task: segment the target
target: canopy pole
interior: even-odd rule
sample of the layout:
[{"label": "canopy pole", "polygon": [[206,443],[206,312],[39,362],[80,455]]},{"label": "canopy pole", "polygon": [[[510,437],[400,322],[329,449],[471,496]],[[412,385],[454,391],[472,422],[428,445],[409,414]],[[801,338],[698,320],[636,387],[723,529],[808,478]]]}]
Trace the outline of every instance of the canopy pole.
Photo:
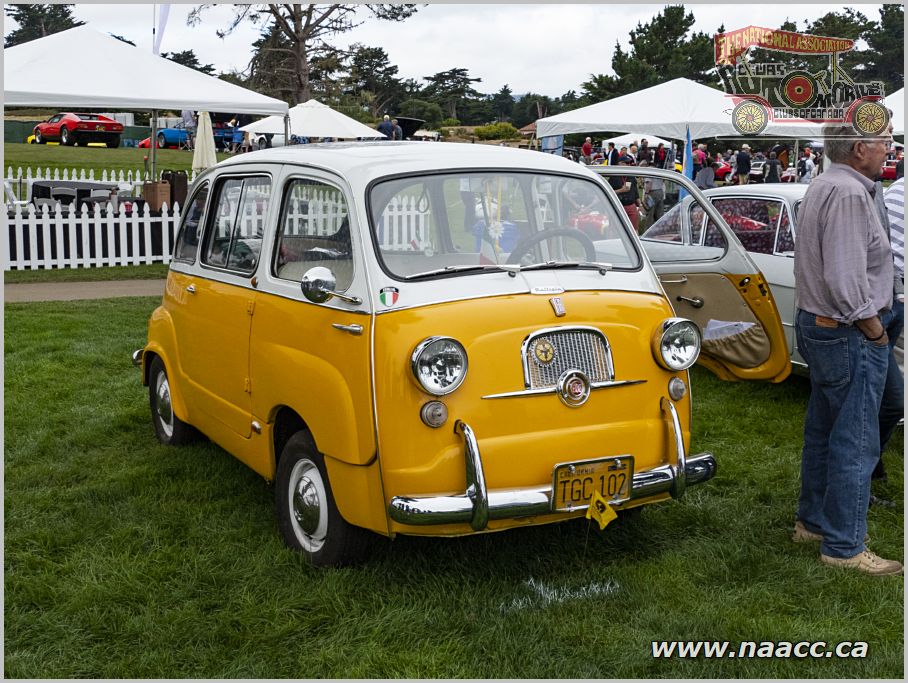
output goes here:
[{"label": "canopy pole", "polygon": [[290,144],[290,120],[289,113],[284,115],[284,132],[285,136],[284,145],[286,146]]},{"label": "canopy pole", "polygon": [[152,109],[151,128],[150,146],[151,150],[151,177],[150,179],[153,183],[156,179],[156,157],[157,141],[156,126],[157,110]]}]

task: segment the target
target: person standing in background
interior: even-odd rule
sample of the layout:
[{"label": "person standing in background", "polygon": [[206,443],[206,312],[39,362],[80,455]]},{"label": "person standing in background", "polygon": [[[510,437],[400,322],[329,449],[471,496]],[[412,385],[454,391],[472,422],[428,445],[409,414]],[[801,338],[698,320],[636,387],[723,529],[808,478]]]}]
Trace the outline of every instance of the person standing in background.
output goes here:
[{"label": "person standing in background", "polygon": [[794,266],[797,313],[795,329],[799,348],[807,362],[811,386],[804,427],[799,500],[792,541],[799,542],[820,542],[820,561],[825,564],[878,576],[903,573],[901,562],[881,558],[865,547],[871,474],[880,456],[879,413],[891,354],[887,332],[893,298],[893,261],[890,245],[874,201],[874,184],[891,142],[891,136],[861,137],[847,123],[824,126],[826,152],[832,164],[808,189],[800,208]]},{"label": "person standing in background", "polygon": [[590,137],[586,137],[584,142],[581,147],[581,159],[583,164],[590,165],[592,160],[592,142]]},{"label": "person standing in background", "polygon": [[735,172],[737,176],[739,185],[746,185],[749,181],[749,175],[751,168],[751,162],[750,149],[749,144],[742,144],[741,151],[736,155]]}]

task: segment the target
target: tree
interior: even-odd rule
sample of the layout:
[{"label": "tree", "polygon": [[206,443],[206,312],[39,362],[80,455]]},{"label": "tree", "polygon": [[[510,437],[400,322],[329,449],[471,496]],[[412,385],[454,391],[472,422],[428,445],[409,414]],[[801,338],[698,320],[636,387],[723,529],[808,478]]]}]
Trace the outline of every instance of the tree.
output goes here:
[{"label": "tree", "polygon": [[[276,4],[253,4],[249,5],[234,5],[234,16],[227,28],[216,32],[221,37],[226,36],[244,21],[272,24],[272,40],[263,43],[260,49],[271,51],[281,56],[281,76],[285,75],[284,84],[277,87],[289,89],[291,104],[301,103],[311,99],[311,62],[314,57],[322,56],[331,49],[326,40],[332,36],[346,32],[363,22],[357,20],[357,12],[364,8],[372,17],[390,21],[402,21],[417,11],[416,6],[408,4],[400,5],[381,4],[360,6],[335,4],[328,5]],[[208,3],[194,7],[186,22],[192,27],[200,23],[202,14],[214,4]]]},{"label": "tree", "polygon": [[450,118],[460,118],[457,114],[457,105],[469,98],[477,98],[481,94],[472,88],[471,83],[481,82],[481,78],[470,78],[466,68],[454,68],[447,71],[439,72],[431,76],[423,77],[428,83],[422,94],[427,98],[439,104]]},{"label": "tree", "polygon": [[535,121],[540,118],[561,113],[556,109],[554,101],[550,97],[530,92],[525,94],[515,102],[513,113],[513,123],[515,127],[520,128]]},{"label": "tree", "polygon": [[869,47],[864,56],[866,66],[865,75],[869,80],[882,80],[886,85],[886,92],[890,93],[904,86],[903,62],[904,58],[904,7],[899,4],[883,4],[880,10],[880,21],[863,35]]},{"label": "tree", "polygon": [[703,32],[689,34],[695,21],[693,13],[686,12],[683,5],[667,6],[648,23],[640,24],[630,32],[630,48],[627,52],[617,42],[612,60],[612,67],[616,76],[590,74],[590,80],[583,84],[583,98],[586,104],[633,92],[681,77],[685,77],[703,84],[713,84],[715,80],[715,64],[712,38]]},{"label": "tree", "polygon": [[497,120],[501,122],[509,121],[513,112],[514,106],[514,101],[513,94],[509,86],[506,83],[497,94],[491,96],[491,104]]},{"label": "tree", "polygon": [[161,56],[167,59],[211,76],[215,75],[216,68],[211,64],[202,65],[194,51],[191,49],[178,52],[164,52]]},{"label": "tree", "polygon": [[7,5],[4,9],[5,14],[17,23],[18,27],[6,36],[4,46],[9,47],[47,36],[68,29],[83,25],[85,23],[75,19],[72,15],[71,4],[25,4],[21,5]]},{"label": "tree", "polygon": [[415,98],[411,98],[403,101],[400,106],[398,113],[403,116],[425,120],[427,128],[435,128],[440,125],[444,117],[444,113],[442,109],[437,103]]},{"label": "tree", "polygon": [[134,42],[120,35],[114,34],[111,33],[110,36],[120,41],[135,47],[136,45]]},{"label": "tree", "polygon": [[351,48],[349,71],[346,90],[348,94],[358,95],[366,105],[371,115],[376,118],[387,112],[394,111],[404,98],[404,86],[397,76],[398,67],[390,63],[388,55],[382,47],[367,47],[356,43]]}]

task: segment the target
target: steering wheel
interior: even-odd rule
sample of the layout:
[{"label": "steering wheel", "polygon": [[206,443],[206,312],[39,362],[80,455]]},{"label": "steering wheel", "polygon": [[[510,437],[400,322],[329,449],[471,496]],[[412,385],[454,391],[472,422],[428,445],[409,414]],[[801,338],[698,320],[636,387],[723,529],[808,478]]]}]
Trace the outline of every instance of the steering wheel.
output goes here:
[{"label": "steering wheel", "polygon": [[544,230],[520,240],[514,248],[505,264],[518,265],[522,257],[528,253],[532,247],[541,242],[551,238],[564,237],[571,238],[579,242],[584,249],[586,260],[590,262],[595,262],[597,258],[594,244],[590,238],[580,230],[568,228],[559,228],[555,229]]}]

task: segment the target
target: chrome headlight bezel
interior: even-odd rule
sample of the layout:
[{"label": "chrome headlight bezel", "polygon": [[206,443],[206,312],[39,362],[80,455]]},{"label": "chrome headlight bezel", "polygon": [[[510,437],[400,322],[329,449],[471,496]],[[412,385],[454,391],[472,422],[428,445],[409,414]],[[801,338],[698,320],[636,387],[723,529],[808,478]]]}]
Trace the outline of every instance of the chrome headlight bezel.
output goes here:
[{"label": "chrome headlight bezel", "polygon": [[[443,396],[452,393],[463,383],[468,371],[468,359],[466,351],[462,344],[452,337],[440,336],[433,336],[424,340],[417,345],[411,355],[411,369],[413,377],[420,389],[433,396]],[[429,363],[429,354],[436,354],[443,353],[441,350],[433,351],[432,346],[441,344],[452,344],[454,352],[460,355],[461,359],[460,363],[461,367],[458,375],[451,383],[442,387],[426,384],[421,369]],[[451,348],[444,353],[451,353]]]},{"label": "chrome headlight bezel", "polygon": [[[696,363],[702,347],[702,336],[698,326],[690,320],[676,317],[664,320],[657,328],[652,337],[652,351],[654,358],[661,367],[672,372],[678,372],[686,370]],[[670,353],[675,346],[672,342],[677,339],[683,334],[694,334],[694,351],[684,355],[689,357],[677,358]]]}]

